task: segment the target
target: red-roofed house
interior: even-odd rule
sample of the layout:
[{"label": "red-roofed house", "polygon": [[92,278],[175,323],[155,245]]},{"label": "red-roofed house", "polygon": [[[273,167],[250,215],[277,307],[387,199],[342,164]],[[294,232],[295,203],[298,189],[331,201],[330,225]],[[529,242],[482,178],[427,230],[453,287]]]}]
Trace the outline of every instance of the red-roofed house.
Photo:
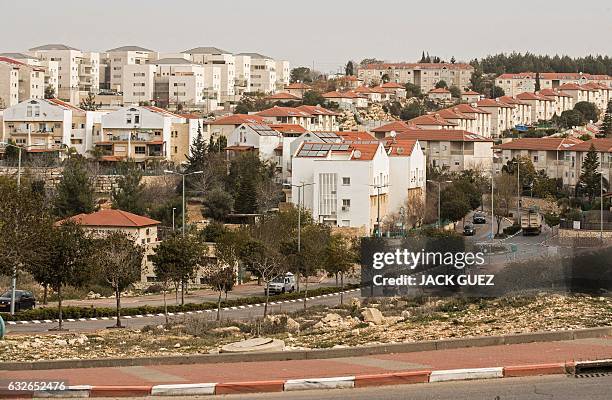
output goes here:
[{"label": "red-roofed house", "polygon": [[589,89],[586,88],[578,84],[574,83],[567,83],[558,87],[558,89],[571,96],[574,105],[579,102],[584,101],[588,101],[589,97]]},{"label": "red-roofed house", "polygon": [[[595,75],[583,73],[562,73],[544,72],[539,74],[541,89],[561,89],[561,85],[570,84],[583,85],[590,82],[600,83],[611,88],[612,77],[605,75]],[[514,73],[510,73],[502,74],[496,78],[496,85],[502,88],[507,96],[515,96],[520,93],[525,92],[535,92],[536,73],[532,72]]]},{"label": "red-roofed house", "polygon": [[397,140],[418,140],[424,152],[428,165],[437,168],[447,169],[451,171],[461,171],[467,169],[479,169],[485,171],[490,171],[493,159],[493,140],[473,133],[462,130],[448,129],[411,129],[397,133]]},{"label": "red-roofed house", "polygon": [[274,103],[274,102],[281,103],[286,103],[300,101],[302,100],[302,97],[290,93],[284,92],[280,92],[273,94],[266,97],[264,98],[267,100]]},{"label": "red-roofed house", "polygon": [[254,115],[262,118],[265,123],[276,124],[298,124],[308,130],[338,130],[336,119],[337,113],[331,111],[319,106],[307,106],[303,105],[298,107],[282,107],[276,106],[259,112]]},{"label": "red-roofed house", "polygon": [[442,117],[439,113],[435,112],[435,113],[428,114],[419,116],[407,121],[407,125],[412,125],[420,128],[427,129],[461,129],[457,123],[449,121]]},{"label": "red-roofed house", "polygon": [[486,111],[491,114],[491,137],[499,137],[503,131],[514,128],[513,113],[514,106],[506,103],[502,101],[499,99],[484,99],[477,102],[475,106]]},{"label": "red-roofed house", "polygon": [[211,121],[205,121],[203,130],[205,130],[207,138],[214,137],[212,138],[217,138],[221,136],[228,138],[231,133],[239,126],[245,123],[250,124],[265,123],[264,118],[256,115],[238,114],[230,114],[232,115],[223,116]]},{"label": "red-roofed house", "polygon": [[554,100],[554,114],[558,116],[564,111],[573,109],[573,98],[568,94],[564,92],[553,89],[543,89],[538,92],[538,94]]},{"label": "red-roofed house", "polygon": [[475,129],[471,130],[473,132],[485,137],[491,137],[491,115],[489,112],[469,104],[464,103],[460,103],[452,108],[455,109],[464,114],[475,118]]},{"label": "red-roofed house", "polygon": [[396,82],[387,82],[380,85],[380,88],[386,92],[386,93],[391,94],[391,97],[396,98],[406,98],[407,92],[404,85],[401,84]]},{"label": "red-roofed house", "polygon": [[78,214],[63,221],[73,221],[81,225],[87,232],[95,237],[102,237],[111,232],[121,232],[130,236],[138,244],[144,247],[145,251],[145,256],[143,259],[143,268],[141,274],[141,282],[150,282],[155,281],[155,276],[152,263],[148,260],[148,256],[154,253],[154,249],[158,243],[158,234],[157,232],[160,222],[146,217],[120,210],[110,209],[105,209],[89,214]]},{"label": "red-roofed house", "polygon": [[432,100],[445,101],[450,101],[452,98],[451,92],[448,89],[444,88],[434,88],[429,91],[427,97]]},{"label": "red-roofed house", "polygon": [[341,108],[352,108],[353,106],[359,108],[364,108],[368,106],[368,97],[359,93],[352,91],[341,92],[335,91],[331,91],[323,94],[322,96],[328,101],[337,103]]},{"label": "red-roofed house", "polygon": [[285,86],[284,90],[288,93],[299,97],[302,98],[305,92],[311,90],[311,86],[308,85],[304,83],[299,82],[295,82]]},{"label": "red-roofed house", "polygon": [[474,103],[482,99],[483,95],[475,91],[472,90],[468,90],[461,93],[461,101],[467,103]]},{"label": "red-roofed house", "polygon": [[550,120],[554,114],[555,108],[554,99],[538,94],[530,92],[526,92],[516,95],[516,99],[531,105],[531,120],[534,122],[546,120]]}]

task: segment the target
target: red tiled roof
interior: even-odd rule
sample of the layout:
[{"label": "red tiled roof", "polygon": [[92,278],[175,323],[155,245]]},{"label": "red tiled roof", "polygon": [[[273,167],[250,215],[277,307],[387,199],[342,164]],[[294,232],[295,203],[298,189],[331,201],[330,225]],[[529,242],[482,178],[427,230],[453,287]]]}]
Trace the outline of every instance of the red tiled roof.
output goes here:
[{"label": "red tiled roof", "polygon": [[390,88],[397,89],[403,89],[404,87],[404,86],[396,82],[388,82],[380,85],[380,87],[390,89]]},{"label": "red tiled roof", "polygon": [[213,121],[207,122],[205,124],[216,125],[240,125],[244,123],[263,123],[265,122],[263,118],[257,115],[239,114],[234,114],[227,116],[221,117]]},{"label": "red tiled roof", "polygon": [[371,140],[375,140],[377,139],[368,132],[362,131],[341,131],[339,132],[334,132],[344,140],[349,141],[360,141]]},{"label": "red tiled roof", "polygon": [[548,150],[552,151],[557,150],[565,150],[575,145],[582,143],[582,140],[574,138],[568,138],[547,137],[543,138],[519,138],[506,143],[501,144],[495,147],[496,149],[521,150]]},{"label": "red tiled roof", "polygon": [[510,96],[502,96],[498,98],[500,99],[499,100],[509,105],[514,105],[516,104],[521,105],[525,105],[529,104],[517,99]]},{"label": "red tiled roof", "polygon": [[202,115],[190,113],[183,113],[178,115],[180,116],[180,117],[188,119],[200,119],[204,118]]},{"label": "red tiled roof", "polygon": [[47,99],[47,101],[61,107],[67,108],[80,113],[86,112],[82,109],[73,105],[63,101],[56,98],[50,98],[52,99]]},{"label": "red tiled roof", "polygon": [[586,90],[583,87],[575,83],[566,83],[564,84],[559,86],[558,88],[561,90]]},{"label": "red tiled roof", "polygon": [[351,160],[364,161],[368,161],[373,159],[381,143],[357,142],[353,142],[350,147],[354,150],[351,155]]},{"label": "red tiled roof", "polygon": [[[545,72],[539,73],[540,79],[549,80],[577,80],[583,77],[589,80],[601,80],[612,79],[612,77],[605,75],[594,75],[586,73],[567,73]],[[535,79],[537,73],[531,72],[524,72],[520,73],[506,73],[501,75],[496,78],[498,79],[522,79],[526,78]]]},{"label": "red tiled roof", "polygon": [[571,97],[569,94],[559,91],[552,89],[543,89],[539,91],[538,94],[545,96],[550,96],[567,97]]},{"label": "red tiled roof", "polygon": [[333,92],[328,92],[321,95],[325,98],[364,98],[364,96],[358,93],[351,91],[341,92],[335,91],[331,91]]},{"label": "red tiled roof", "polygon": [[473,113],[486,114],[490,114],[490,112],[481,109],[470,105],[465,103],[459,103],[461,104],[457,104],[454,108],[463,113]]},{"label": "red tiled roof", "polygon": [[263,117],[309,117],[313,115],[294,107],[284,107],[274,106],[274,107],[261,111],[255,114],[255,115]]},{"label": "red tiled roof", "polygon": [[181,118],[181,116],[177,114],[171,112],[167,110],[154,106],[142,106],[146,109],[153,112],[167,116]]},{"label": "red tiled roof", "polygon": [[405,122],[403,121],[394,121],[387,124],[371,129],[371,132],[379,132],[384,133],[394,131],[398,132],[406,130],[413,128]]},{"label": "red tiled roof", "polygon": [[539,94],[528,92],[524,92],[517,95],[516,94],[516,98],[519,100],[531,100],[550,101],[555,101],[551,99]]},{"label": "red tiled roof", "polygon": [[266,97],[264,97],[268,100],[301,100],[301,97],[288,93],[284,92],[280,92]]},{"label": "red tiled roof", "polygon": [[460,110],[455,107],[451,108],[449,108],[440,110],[436,112],[436,114],[445,119],[467,119],[472,120],[476,119],[476,117],[467,115],[462,113]]},{"label": "red tiled roof", "polygon": [[449,141],[482,142],[493,142],[493,140],[464,130],[440,129],[413,129],[397,133],[397,140],[403,140],[407,139],[411,140],[430,141]]},{"label": "red tiled roof", "polygon": [[472,90],[469,90],[464,92],[463,91],[462,95],[479,95],[481,94],[477,92]]},{"label": "red tiled roof", "polygon": [[276,131],[283,133],[299,133],[299,134],[303,133],[307,131],[305,128],[298,124],[269,124],[269,127],[275,130]]},{"label": "red tiled roof", "polygon": [[390,138],[386,141],[385,148],[389,157],[407,157],[411,155],[418,140],[410,139],[399,139],[395,138]]},{"label": "red tiled roof", "polygon": [[473,68],[470,64],[462,63],[408,63],[402,62],[400,63],[377,63],[369,64],[363,67],[358,68],[361,69],[372,69],[376,70],[391,69],[440,69],[444,68],[454,70],[472,70]]},{"label": "red tiled roof", "polygon": [[446,94],[451,92],[445,88],[434,88],[429,91],[429,93],[435,93]]},{"label": "red tiled roof", "polygon": [[73,221],[81,225],[87,226],[98,227],[104,226],[109,227],[146,227],[160,224],[160,221],[155,220],[142,216],[130,213],[125,211],[112,209],[105,209],[89,214],[78,214],[63,221]]},{"label": "red tiled roof", "polygon": [[327,115],[332,116],[339,115],[339,114],[331,110],[329,110],[320,106],[302,105],[295,108],[301,111],[303,111],[312,115]]},{"label": "red tiled roof", "polygon": [[500,99],[484,99],[482,100],[481,100],[476,103],[478,107],[498,107],[509,108],[513,108],[513,106],[501,101],[498,100]]},{"label": "red tiled roof", "polygon": [[312,87],[304,83],[298,82],[294,82],[296,83],[290,83],[289,85],[285,86],[285,89],[302,89],[306,90],[311,88]]},{"label": "red tiled roof", "polygon": [[576,145],[571,148],[572,151],[581,151],[585,152],[590,150],[592,144],[594,146],[596,151],[601,152],[612,153],[612,138],[593,138],[595,139],[588,140]]},{"label": "red tiled roof", "polygon": [[456,126],[457,124],[453,122],[447,120],[442,117],[438,114],[428,114],[413,118],[407,122],[414,125],[428,125],[449,126]]}]

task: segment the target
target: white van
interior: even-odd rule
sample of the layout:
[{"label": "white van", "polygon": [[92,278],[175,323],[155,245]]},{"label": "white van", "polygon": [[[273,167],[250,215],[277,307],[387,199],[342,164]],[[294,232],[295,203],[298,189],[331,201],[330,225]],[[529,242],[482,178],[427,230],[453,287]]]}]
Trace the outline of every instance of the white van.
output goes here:
[{"label": "white van", "polygon": [[[295,276],[291,272],[286,273],[286,274],[273,279],[269,284],[269,288],[270,294],[279,294],[288,292],[292,292],[295,290],[296,284]],[[265,287],[264,289],[264,295],[265,293]]]}]

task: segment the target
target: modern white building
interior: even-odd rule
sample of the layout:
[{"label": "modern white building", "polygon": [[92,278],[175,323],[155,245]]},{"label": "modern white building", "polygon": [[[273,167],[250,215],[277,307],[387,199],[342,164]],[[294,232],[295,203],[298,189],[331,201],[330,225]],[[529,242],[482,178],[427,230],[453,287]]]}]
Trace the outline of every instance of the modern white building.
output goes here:
[{"label": "modern white building", "polygon": [[251,60],[250,78],[251,82],[251,91],[256,92],[261,92],[266,94],[275,92],[277,88],[277,74],[276,69],[277,63],[273,58],[257,53],[240,53],[236,56],[249,56]]},{"label": "modern white building", "polygon": [[123,92],[123,102],[127,104],[134,103],[138,104],[146,101],[151,102],[154,98],[155,86],[155,82],[157,71],[157,66],[154,64],[131,64],[122,66],[122,81],[121,85]]},{"label": "modern white building", "polygon": [[219,68],[220,77],[220,98],[217,99],[221,102],[238,100],[233,96],[235,96],[236,71],[235,58],[231,52],[214,47],[197,47],[182,52],[189,56],[192,62],[199,64],[214,66]]},{"label": "modern white building", "polygon": [[121,92],[129,91],[132,89],[124,86],[124,74],[127,66],[136,65],[143,65],[154,61],[157,57],[156,53],[152,50],[137,46],[123,46],[107,50],[104,56],[104,62],[107,66],[107,77],[105,81],[108,85],[108,89]]},{"label": "modern white building", "polygon": [[236,95],[241,95],[247,93],[251,91],[251,57],[247,55],[236,55],[235,58],[236,75],[235,84],[235,91]]}]

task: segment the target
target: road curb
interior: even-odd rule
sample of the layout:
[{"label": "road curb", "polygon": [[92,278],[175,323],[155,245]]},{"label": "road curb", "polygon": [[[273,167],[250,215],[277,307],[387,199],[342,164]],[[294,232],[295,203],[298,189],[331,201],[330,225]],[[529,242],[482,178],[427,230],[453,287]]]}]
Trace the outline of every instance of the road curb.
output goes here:
[{"label": "road curb", "polygon": [[459,339],[450,339],[405,343],[398,343],[337,349],[320,349],[251,353],[233,353],[163,356],[143,358],[116,358],[84,360],[57,360],[26,362],[3,362],[0,369],[6,371],[90,368],[167,365],[207,364],[243,362],[278,361],[325,359],[399,353],[404,353],[477,347],[538,342],[548,342],[594,338],[612,336],[612,327],[604,327],[548,332],[540,332],[498,336],[489,336]]},{"label": "road curb", "polygon": [[[176,396],[209,395],[218,395],[311,390],[332,389],[347,389],[371,386],[388,386],[408,384],[423,384],[450,381],[509,378],[543,375],[550,375],[570,373],[574,362],[570,361],[564,363],[535,364],[479,368],[440,370],[423,370],[364,375],[299,379],[212,383],[142,386],[94,386],[82,385],[68,387],[65,391],[43,392],[22,392],[24,396],[0,392],[0,398],[31,397],[37,398],[44,397],[68,398],[73,397],[113,397]],[[585,361],[584,363],[594,363],[598,361]]]}]

